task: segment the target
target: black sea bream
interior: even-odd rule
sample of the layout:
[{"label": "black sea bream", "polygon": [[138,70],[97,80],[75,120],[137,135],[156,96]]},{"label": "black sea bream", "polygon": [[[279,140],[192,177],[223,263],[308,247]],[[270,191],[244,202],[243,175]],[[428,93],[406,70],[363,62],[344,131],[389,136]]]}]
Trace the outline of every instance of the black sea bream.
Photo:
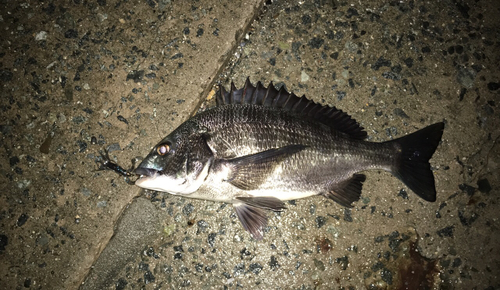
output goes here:
[{"label": "black sea bream", "polygon": [[426,201],[436,201],[435,183],[429,162],[442,136],[444,123],[437,123],[398,139],[380,143],[363,141],[367,135],[363,128],[351,117],[335,107],[323,106],[288,92],[283,88],[276,90],[272,83],[266,88],[259,82],[255,87],[247,80],[243,88],[237,90],[233,83],[228,93],[222,86],[216,97],[217,105],[190,118],[157,144],[134,172],[140,176],[135,184],[144,188],[192,198],[232,203],[243,226],[256,239],[262,239],[264,229],[267,224],[267,210],[280,211],[285,208],[283,201],[303,198],[315,195],[322,195],[331,199],[343,206],[349,207],[359,199],[365,176],[359,172],[372,169],[382,169],[390,172],[414,192]]}]

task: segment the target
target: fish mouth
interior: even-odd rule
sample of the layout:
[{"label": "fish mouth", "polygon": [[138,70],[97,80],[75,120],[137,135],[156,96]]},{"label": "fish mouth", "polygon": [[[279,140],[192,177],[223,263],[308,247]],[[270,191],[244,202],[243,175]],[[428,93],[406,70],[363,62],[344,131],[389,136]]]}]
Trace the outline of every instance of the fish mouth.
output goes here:
[{"label": "fish mouth", "polygon": [[161,175],[161,171],[159,171],[155,169],[149,168],[144,168],[140,167],[135,170],[135,174],[139,175],[141,177],[139,178],[146,177],[152,177],[157,175]]},{"label": "fish mouth", "polygon": [[173,194],[187,194],[192,192],[186,189],[189,184],[187,179],[183,178],[177,178],[164,174],[164,172],[155,169],[149,168],[140,167],[135,170],[135,173],[140,177],[135,181],[135,185],[145,189],[163,192],[167,192]]},{"label": "fish mouth", "polygon": [[138,167],[140,168],[135,169],[135,173],[139,176],[137,180],[135,181],[135,185],[139,186],[140,187],[152,190],[158,190],[162,191],[164,189],[158,184],[159,180],[156,178],[163,175],[161,171],[155,169],[142,167]]}]

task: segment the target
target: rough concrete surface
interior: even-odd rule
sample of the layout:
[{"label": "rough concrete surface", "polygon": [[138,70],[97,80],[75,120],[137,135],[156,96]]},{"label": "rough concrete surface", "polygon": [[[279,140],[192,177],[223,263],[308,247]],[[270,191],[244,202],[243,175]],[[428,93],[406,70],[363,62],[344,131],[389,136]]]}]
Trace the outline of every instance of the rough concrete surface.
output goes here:
[{"label": "rough concrete surface", "polygon": [[[270,1],[262,8],[262,1],[195,1],[191,2],[161,1],[99,1],[92,3],[77,0],[69,2],[1,2],[0,97],[0,232],[0,289],[76,289],[87,278],[81,289],[225,289],[500,289],[499,178],[500,26],[498,1]],[[191,115],[205,98],[202,108],[212,105],[210,90],[216,81],[227,87],[232,79],[240,87],[248,75],[253,82],[271,82],[324,104],[333,105],[352,115],[367,131],[372,142],[394,139],[441,120],[446,123],[443,139],[432,160],[438,194],[436,203],[422,201],[388,172],[368,171],[361,200],[348,210],[320,196],[288,202],[285,212],[271,214],[263,241],[255,241],[244,231],[230,205],[141,191],[111,171],[95,171],[99,151],[107,147],[113,159],[126,168],[134,156],[145,156],[151,147]],[[135,239],[120,248],[120,240],[135,232]],[[260,15],[248,28],[253,16]],[[144,231],[137,230],[143,220]]]}]

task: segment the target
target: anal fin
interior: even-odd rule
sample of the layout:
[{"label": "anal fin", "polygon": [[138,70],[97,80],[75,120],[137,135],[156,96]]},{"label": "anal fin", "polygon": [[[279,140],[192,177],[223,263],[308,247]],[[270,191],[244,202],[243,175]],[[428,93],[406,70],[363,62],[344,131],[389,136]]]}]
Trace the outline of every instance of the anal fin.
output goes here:
[{"label": "anal fin", "polygon": [[263,231],[267,224],[267,211],[271,210],[274,211],[280,211],[286,208],[280,199],[272,197],[238,197],[232,202],[238,217],[244,228],[246,230],[251,234],[254,239],[258,240],[262,240],[263,236]]},{"label": "anal fin", "polygon": [[363,183],[366,179],[366,176],[363,174],[354,174],[352,177],[334,186],[331,191],[323,194],[324,196],[329,198],[343,206],[348,207],[352,207],[352,203],[360,199],[361,192]]}]

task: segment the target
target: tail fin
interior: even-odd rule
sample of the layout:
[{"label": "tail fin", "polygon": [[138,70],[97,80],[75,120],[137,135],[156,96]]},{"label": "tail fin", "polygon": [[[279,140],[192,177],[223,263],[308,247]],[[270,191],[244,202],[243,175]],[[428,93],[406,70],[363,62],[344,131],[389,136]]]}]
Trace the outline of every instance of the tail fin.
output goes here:
[{"label": "tail fin", "polygon": [[429,161],[436,149],[441,139],[444,128],[444,123],[440,122],[429,126],[411,134],[392,141],[398,143],[401,153],[392,170],[392,174],[403,182],[408,187],[420,197],[427,201],[434,202],[436,199],[436,193],[434,177],[430,167]]}]

